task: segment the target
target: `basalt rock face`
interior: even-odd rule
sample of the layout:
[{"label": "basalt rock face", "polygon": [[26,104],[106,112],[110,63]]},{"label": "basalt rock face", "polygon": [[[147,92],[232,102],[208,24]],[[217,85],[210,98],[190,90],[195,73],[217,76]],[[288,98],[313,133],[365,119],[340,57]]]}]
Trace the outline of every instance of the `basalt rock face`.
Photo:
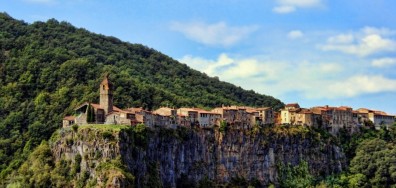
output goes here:
[{"label": "basalt rock face", "polygon": [[[127,171],[134,175],[134,184],[140,187],[146,185],[153,186],[174,187],[186,182],[190,185],[197,185],[204,180],[219,184],[226,184],[234,178],[242,178],[246,180],[258,180],[264,186],[271,184],[278,184],[278,165],[286,164],[297,165],[302,161],[307,161],[311,174],[318,176],[341,172],[345,166],[345,158],[340,148],[329,139],[320,138],[320,134],[307,131],[292,132],[286,129],[282,132],[266,129],[268,131],[238,130],[229,130],[221,132],[216,129],[202,129],[192,130],[183,128],[175,130],[166,129],[146,130],[143,136],[131,130],[122,130],[114,134],[111,142],[107,139],[84,140],[90,136],[80,136],[82,139],[70,145],[62,144],[63,137],[52,148],[54,155],[58,158],[67,157],[70,161],[78,152],[83,158],[81,165],[82,169],[90,172],[92,178],[97,178],[101,183],[101,179],[105,179],[109,182],[113,181],[106,177],[96,177],[98,173],[97,166],[103,161],[119,158]],[[117,180],[119,187],[125,186],[122,177],[120,175]]]}]

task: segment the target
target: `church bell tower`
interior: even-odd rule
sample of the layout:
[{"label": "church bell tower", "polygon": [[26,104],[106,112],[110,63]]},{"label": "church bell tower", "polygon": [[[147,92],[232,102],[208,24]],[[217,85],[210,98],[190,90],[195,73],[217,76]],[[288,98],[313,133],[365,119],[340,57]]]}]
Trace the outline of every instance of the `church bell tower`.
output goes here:
[{"label": "church bell tower", "polygon": [[110,82],[108,78],[108,74],[106,74],[103,80],[100,85],[100,107],[104,109],[105,115],[113,111],[113,97],[112,90],[113,86],[111,82]]}]

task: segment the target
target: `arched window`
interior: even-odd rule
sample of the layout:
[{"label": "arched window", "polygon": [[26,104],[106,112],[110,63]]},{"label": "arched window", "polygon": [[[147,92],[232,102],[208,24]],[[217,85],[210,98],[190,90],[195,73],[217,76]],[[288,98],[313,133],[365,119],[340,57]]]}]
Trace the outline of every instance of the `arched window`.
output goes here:
[{"label": "arched window", "polygon": [[105,85],[102,85],[102,89],[105,90]]}]

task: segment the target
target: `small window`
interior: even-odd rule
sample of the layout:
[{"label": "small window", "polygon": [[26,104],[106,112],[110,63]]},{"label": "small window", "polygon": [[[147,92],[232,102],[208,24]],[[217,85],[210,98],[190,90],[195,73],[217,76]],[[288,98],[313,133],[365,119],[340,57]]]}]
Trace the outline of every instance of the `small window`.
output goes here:
[{"label": "small window", "polygon": [[102,89],[105,90],[105,85],[102,85]]}]

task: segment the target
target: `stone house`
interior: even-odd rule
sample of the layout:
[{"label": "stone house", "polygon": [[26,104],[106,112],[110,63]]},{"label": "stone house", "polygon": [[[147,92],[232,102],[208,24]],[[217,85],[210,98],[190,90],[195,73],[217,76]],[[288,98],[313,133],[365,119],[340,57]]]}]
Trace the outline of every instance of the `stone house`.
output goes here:
[{"label": "stone house", "polygon": [[130,125],[134,125],[136,121],[136,116],[134,113],[126,111],[121,110],[119,111],[113,111],[106,115],[105,124],[115,124],[113,125],[119,124]]},{"label": "stone house", "polygon": [[70,126],[74,124],[75,124],[75,117],[73,116],[67,116],[65,117],[64,117],[62,122],[63,128]]},{"label": "stone house", "polygon": [[275,125],[279,125],[283,123],[281,123],[282,121],[282,119],[281,112],[274,112],[274,123]]},{"label": "stone house", "polygon": [[292,104],[287,104],[283,109],[282,108],[280,112],[281,120],[281,124],[291,124],[291,125],[295,124],[296,119],[295,115],[296,117],[297,112],[299,112],[301,110],[299,104],[297,103],[290,103]]},{"label": "stone house", "polygon": [[393,125],[395,122],[395,116],[391,115],[388,115],[387,113],[380,111],[372,110],[364,108],[359,108],[357,111],[359,120],[362,122],[370,120],[374,125],[376,129],[380,129],[381,126],[386,126]]},{"label": "stone house", "polygon": [[137,124],[142,123],[149,127],[154,127],[155,123],[155,118],[152,112],[145,110],[142,108],[129,108],[125,110],[131,112],[135,114],[135,121]]},{"label": "stone house", "polygon": [[247,115],[247,109],[246,107],[230,106],[224,107],[226,106],[222,106],[222,107],[215,108],[210,111],[217,114],[220,114],[223,121],[226,121],[227,124],[244,123],[250,123],[250,119]]},{"label": "stone house", "polygon": [[196,111],[197,109],[198,114],[198,118],[199,126],[202,127],[212,127],[220,124],[221,116],[220,114],[213,112],[208,111],[201,109],[195,108]]},{"label": "stone house", "polygon": [[312,126],[314,125],[313,112],[308,109],[306,109],[302,108],[299,112],[296,113],[295,118],[295,124],[298,125]]},{"label": "stone house", "polygon": [[176,110],[179,118],[183,116],[185,121],[189,121],[190,125],[190,126],[199,125],[198,118],[198,110],[196,110],[192,108],[180,108]]},{"label": "stone house", "polygon": [[177,120],[177,124],[184,127],[192,127],[192,124],[188,117],[188,116],[180,114],[177,114],[178,118]]},{"label": "stone house", "polygon": [[311,108],[312,111],[320,115],[321,113],[323,126],[330,132],[334,134],[337,134],[341,128],[346,128],[350,131],[352,131],[356,126],[353,116],[353,111],[351,107],[342,106],[340,107],[329,107],[327,104],[326,106],[322,106],[316,107]]},{"label": "stone house", "polygon": [[260,113],[257,109],[253,108],[250,108],[246,110],[248,116],[250,120],[250,124],[248,128],[250,128],[257,124],[260,125],[264,124],[262,123],[263,121],[261,115],[260,117]]},{"label": "stone house", "polygon": [[275,118],[273,109],[269,107],[262,107],[264,108],[259,108],[255,109],[259,112],[259,116],[262,122],[262,124],[273,124],[275,122],[274,119]]},{"label": "stone house", "polygon": [[254,125],[258,123],[260,125],[265,124],[269,124],[274,123],[274,114],[272,108],[255,108],[251,107],[231,106],[223,106],[221,107],[215,108],[210,111],[221,115],[221,120],[232,126],[237,126],[234,128],[250,128]]},{"label": "stone house", "polygon": [[162,107],[152,112],[157,115],[157,119],[155,124],[159,126],[163,126],[171,128],[176,128],[176,126],[178,121],[177,110],[172,108],[164,107]]}]

